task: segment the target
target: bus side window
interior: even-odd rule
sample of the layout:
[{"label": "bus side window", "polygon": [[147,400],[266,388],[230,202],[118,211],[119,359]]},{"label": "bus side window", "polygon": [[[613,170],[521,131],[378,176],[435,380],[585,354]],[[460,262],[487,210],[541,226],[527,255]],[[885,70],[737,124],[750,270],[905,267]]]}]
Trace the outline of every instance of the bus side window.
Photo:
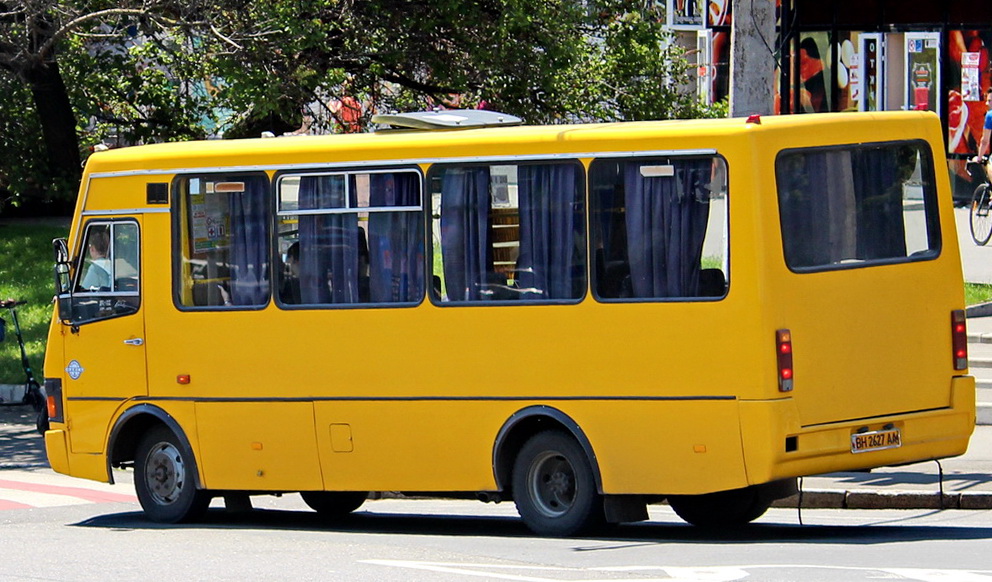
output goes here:
[{"label": "bus side window", "polygon": [[592,246],[594,250],[593,293],[600,300],[655,300],[689,298],[720,298],[727,293],[726,167],[722,157],[685,157],[647,160],[595,159],[590,169],[591,210],[590,215]]},{"label": "bus side window", "polygon": [[421,301],[424,292],[421,175],[414,170],[383,170],[364,172],[341,171],[283,175],[278,178],[277,247],[284,263],[277,280],[279,304],[288,306],[299,305],[412,304]]},{"label": "bus side window", "polygon": [[176,213],[179,245],[176,261],[176,303],[188,307],[242,307],[264,306],[269,299],[269,220],[268,215],[269,183],[266,175],[210,175],[179,177],[176,189],[180,211]]},{"label": "bus side window", "polygon": [[576,301],[585,293],[585,241],[583,175],[581,166],[575,162],[508,165],[437,166],[431,173],[435,211],[434,232],[434,295],[440,302],[517,301]]}]

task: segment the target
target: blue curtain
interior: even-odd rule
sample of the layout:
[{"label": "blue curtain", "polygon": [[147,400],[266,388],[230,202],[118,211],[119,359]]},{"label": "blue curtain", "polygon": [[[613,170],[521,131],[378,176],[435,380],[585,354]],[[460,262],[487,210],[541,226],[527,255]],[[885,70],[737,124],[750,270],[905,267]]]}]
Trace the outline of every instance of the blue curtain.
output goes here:
[{"label": "blue curtain", "polygon": [[269,258],[268,247],[269,238],[267,212],[268,205],[267,201],[268,183],[264,177],[247,177],[243,179],[245,186],[245,191],[241,193],[232,193],[230,197],[231,263],[230,298],[232,305],[244,306],[263,305],[268,301],[269,285],[268,262]]},{"label": "blue curtain", "polygon": [[[857,209],[857,258],[866,260],[888,258],[905,257],[907,253],[903,215],[903,183],[915,169],[915,152],[912,148],[878,147],[852,151],[852,171]],[[905,155],[905,150],[909,150],[909,156]]]},{"label": "blue curtain", "polygon": [[[424,255],[423,224],[421,212],[409,211],[373,212],[369,214],[369,284],[370,302],[417,302],[422,296],[424,287],[423,259]],[[421,206],[420,193],[420,177],[414,173],[370,174],[370,195],[369,206],[374,207]]]},{"label": "blue curtain", "polygon": [[675,175],[671,177],[643,177],[640,172],[641,164],[627,163],[624,170],[625,214],[631,282],[635,297],[689,297],[698,295],[700,263],[709,210],[709,187],[712,159],[680,160],[675,164]]},{"label": "blue curtain", "polygon": [[458,168],[445,171],[442,178],[441,240],[443,268],[448,299],[452,301],[469,301],[489,298],[484,293],[493,269],[493,260],[489,232],[489,210],[490,204],[489,167],[474,168]]},{"label": "blue curtain", "polygon": [[577,289],[583,282],[576,249],[583,242],[582,231],[583,226],[581,197],[577,186],[578,174],[575,166],[560,164],[546,165],[523,165],[518,168],[518,192],[520,216],[520,250],[516,266],[516,280],[523,299],[565,299],[578,297]]},{"label": "blue curtain", "polygon": [[830,173],[827,152],[792,153],[781,158],[777,165],[777,179],[779,183],[780,212],[782,217],[783,245],[787,264],[794,268],[830,264],[831,247],[829,240],[829,193],[828,186]]},{"label": "blue curtain", "polygon": [[[826,265],[845,259],[868,260],[905,257],[907,253],[905,226],[903,214],[903,184],[912,174],[917,164],[917,151],[911,147],[873,147],[791,154],[777,163],[777,173],[785,255],[790,267],[812,267]],[[850,188],[845,179],[838,179],[838,175],[851,176]]]},{"label": "blue curtain", "polygon": [[[357,213],[346,214],[304,215],[299,216],[300,268],[300,293],[303,304],[341,303],[355,303],[360,301],[358,281],[359,272],[358,259],[358,234]],[[344,178],[340,176],[301,177],[299,195],[300,210],[346,208],[346,191]]]}]

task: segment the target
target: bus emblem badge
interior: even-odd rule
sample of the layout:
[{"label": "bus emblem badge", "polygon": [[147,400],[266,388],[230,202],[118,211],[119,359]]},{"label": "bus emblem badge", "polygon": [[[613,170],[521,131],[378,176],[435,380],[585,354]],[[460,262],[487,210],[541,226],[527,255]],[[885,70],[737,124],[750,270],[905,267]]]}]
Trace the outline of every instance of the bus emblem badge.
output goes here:
[{"label": "bus emblem badge", "polygon": [[84,368],[80,365],[78,361],[72,360],[66,368],[65,370],[72,380],[78,380],[81,375],[84,371]]}]

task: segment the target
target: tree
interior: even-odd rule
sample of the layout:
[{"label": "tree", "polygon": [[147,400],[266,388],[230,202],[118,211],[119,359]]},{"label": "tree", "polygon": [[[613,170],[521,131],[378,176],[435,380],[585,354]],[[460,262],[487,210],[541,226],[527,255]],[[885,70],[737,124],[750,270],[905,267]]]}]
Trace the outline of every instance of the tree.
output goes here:
[{"label": "tree", "polygon": [[33,211],[68,212],[81,175],[82,154],[85,147],[109,137],[127,143],[203,136],[199,115],[205,110],[202,99],[184,97],[184,75],[199,75],[203,65],[196,60],[196,52],[178,46],[187,41],[176,20],[169,18],[169,4],[155,1],[117,7],[112,2],[37,0],[30,2],[0,2],[0,88],[0,103],[8,129],[0,138],[0,151],[8,155],[0,165],[0,209],[5,201],[31,206]]},{"label": "tree", "polygon": [[[44,143],[45,163],[0,161],[0,188],[42,199],[69,199],[79,178],[81,146],[110,138],[124,144],[203,137],[210,126],[231,112],[225,136],[257,136],[261,130],[281,132],[308,124],[318,131],[363,129],[373,112],[444,106],[484,106],[514,114],[532,123],[543,122],[691,117],[707,113],[678,88],[686,82],[689,65],[661,28],[661,15],[633,0],[269,0],[261,3],[238,0],[35,0],[17,3],[0,1],[0,87],[10,88],[0,96],[0,104],[24,130],[0,136],[0,151],[39,152],[38,139]],[[361,116],[346,115],[359,105]]]}]

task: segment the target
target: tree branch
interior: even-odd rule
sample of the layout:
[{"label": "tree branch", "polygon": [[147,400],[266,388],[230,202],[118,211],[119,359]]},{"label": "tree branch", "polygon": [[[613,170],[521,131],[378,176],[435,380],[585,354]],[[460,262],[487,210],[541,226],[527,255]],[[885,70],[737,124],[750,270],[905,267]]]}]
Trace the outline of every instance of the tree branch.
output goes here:
[{"label": "tree branch", "polygon": [[103,18],[109,16],[133,16],[146,17],[174,26],[179,24],[175,21],[169,20],[160,15],[156,15],[147,9],[136,9],[117,8],[102,10],[82,15],[67,22],[51,35],[41,46],[37,52],[39,58],[44,59],[64,37],[86,22]]}]

